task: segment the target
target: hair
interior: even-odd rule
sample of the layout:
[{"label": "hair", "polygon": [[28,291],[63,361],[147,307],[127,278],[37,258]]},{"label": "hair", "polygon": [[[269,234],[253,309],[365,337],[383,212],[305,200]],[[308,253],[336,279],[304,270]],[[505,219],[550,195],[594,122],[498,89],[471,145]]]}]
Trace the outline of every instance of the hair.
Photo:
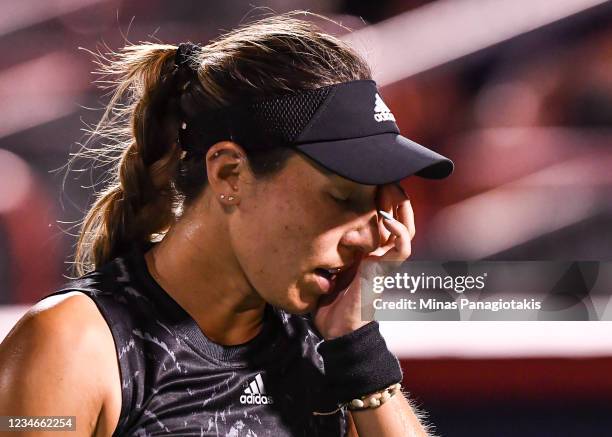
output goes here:
[{"label": "hair", "polygon": [[[296,11],[261,19],[237,28],[213,40],[191,59],[199,81],[194,81],[184,90],[180,90],[178,74],[174,64],[177,46],[147,42],[127,45],[116,52],[93,53],[102,78],[96,81],[101,87],[110,89],[110,100],[101,119],[89,133],[88,139],[75,157],[87,157],[110,165],[103,188],[81,222],[73,268],[78,276],[98,268],[134,245],[143,246],[164,236],[172,224],[206,187],[208,179],[200,156],[185,156],[177,142],[181,113],[190,111],[193,107],[213,109],[268,95],[296,92],[353,80],[370,79],[372,75],[368,64],[347,44],[327,33],[311,22],[296,18],[298,14],[315,16],[339,24],[319,15],[302,11]],[[278,148],[273,150],[253,152],[245,151],[248,164],[257,178],[265,178],[281,170],[293,151],[289,148]],[[87,146],[94,137],[107,140],[100,147],[92,148]]]}]

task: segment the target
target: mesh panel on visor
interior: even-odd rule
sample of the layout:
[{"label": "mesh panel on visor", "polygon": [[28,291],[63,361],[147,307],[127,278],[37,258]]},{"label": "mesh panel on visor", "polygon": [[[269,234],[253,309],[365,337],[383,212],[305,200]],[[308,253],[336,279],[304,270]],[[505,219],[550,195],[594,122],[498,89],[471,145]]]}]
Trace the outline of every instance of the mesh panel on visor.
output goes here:
[{"label": "mesh panel on visor", "polygon": [[[181,146],[189,151],[205,151],[217,141],[226,140],[234,141],[248,150],[267,149],[274,147],[291,147],[305,154],[323,166],[347,178],[361,183],[380,184],[404,178],[411,174],[432,178],[446,177],[452,172],[453,164],[449,159],[400,135],[399,129],[393,117],[378,117],[382,113],[392,115],[384,103],[373,79],[351,81],[299,92],[266,97],[202,113],[187,121],[179,137]],[[420,172],[428,168],[439,169],[435,171]]]},{"label": "mesh panel on visor", "polygon": [[319,107],[326,98],[330,91],[330,87],[324,87],[318,89],[302,92],[298,95],[288,95],[273,99],[255,102],[248,105],[250,113],[259,128],[266,137],[272,138],[283,143],[290,143],[296,140],[296,139],[308,124]]},{"label": "mesh panel on visor", "polygon": [[187,150],[204,152],[217,141],[232,139],[247,148],[267,148],[273,146],[284,146],[292,143],[310,122],[314,115],[332,90],[332,86],[315,89],[297,93],[259,99],[242,105],[221,108],[212,111],[202,112],[187,122],[188,128],[180,131],[179,140],[182,147]]}]

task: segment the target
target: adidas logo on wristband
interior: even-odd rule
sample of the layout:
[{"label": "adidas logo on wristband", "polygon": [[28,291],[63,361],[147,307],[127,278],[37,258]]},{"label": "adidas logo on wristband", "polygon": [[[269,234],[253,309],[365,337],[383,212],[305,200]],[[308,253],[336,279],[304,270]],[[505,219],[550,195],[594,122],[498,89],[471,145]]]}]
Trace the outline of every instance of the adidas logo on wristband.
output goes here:
[{"label": "adidas logo on wristband", "polygon": [[240,395],[240,400],[241,404],[254,405],[273,404],[273,400],[271,396],[266,396],[262,377],[259,372],[255,377],[253,381],[251,381],[248,387],[244,390],[244,394]]}]

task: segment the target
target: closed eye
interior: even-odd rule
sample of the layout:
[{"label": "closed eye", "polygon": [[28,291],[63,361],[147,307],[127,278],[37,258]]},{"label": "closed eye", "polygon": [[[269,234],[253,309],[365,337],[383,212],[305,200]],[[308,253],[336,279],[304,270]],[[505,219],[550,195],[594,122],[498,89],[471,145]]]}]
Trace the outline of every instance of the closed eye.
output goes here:
[{"label": "closed eye", "polygon": [[368,210],[372,208],[367,208],[362,204],[355,199],[351,198],[350,196],[346,198],[339,197],[332,195],[330,195],[334,203],[343,211],[350,211],[356,213],[361,213]]},{"label": "closed eye", "polygon": [[339,208],[346,211],[350,211],[361,214],[367,212],[372,211],[376,209],[375,189],[367,193],[364,192],[364,196],[358,195],[355,191],[347,192],[343,192],[335,189],[327,192],[327,194]]},{"label": "closed eye", "polygon": [[337,203],[341,204],[345,204],[350,203],[350,199],[349,197],[345,198],[335,196],[330,194],[330,197]]}]

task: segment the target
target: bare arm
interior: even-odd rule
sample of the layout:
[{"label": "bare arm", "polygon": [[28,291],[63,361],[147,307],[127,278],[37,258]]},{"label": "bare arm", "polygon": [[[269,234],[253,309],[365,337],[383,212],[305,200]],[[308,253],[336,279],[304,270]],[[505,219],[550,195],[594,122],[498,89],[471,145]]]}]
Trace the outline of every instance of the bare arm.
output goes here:
[{"label": "bare arm", "polygon": [[370,436],[385,437],[433,437],[428,428],[422,421],[422,418],[410,404],[404,395],[397,393],[394,397],[381,406],[375,409],[368,409],[357,411],[351,411],[349,415],[350,420],[349,437],[366,437]]},{"label": "bare arm", "polygon": [[[76,431],[54,432],[54,434],[76,436],[109,435],[113,429],[101,431],[106,425],[103,420],[99,423],[100,413],[109,397],[109,384],[112,367],[116,360],[111,335],[101,316],[89,298],[80,294],[50,297],[38,303],[15,326],[0,346],[0,415],[25,416],[76,416]],[[31,431],[20,435],[35,436],[48,434],[44,432]],[[120,379],[116,375],[117,387]]]}]

